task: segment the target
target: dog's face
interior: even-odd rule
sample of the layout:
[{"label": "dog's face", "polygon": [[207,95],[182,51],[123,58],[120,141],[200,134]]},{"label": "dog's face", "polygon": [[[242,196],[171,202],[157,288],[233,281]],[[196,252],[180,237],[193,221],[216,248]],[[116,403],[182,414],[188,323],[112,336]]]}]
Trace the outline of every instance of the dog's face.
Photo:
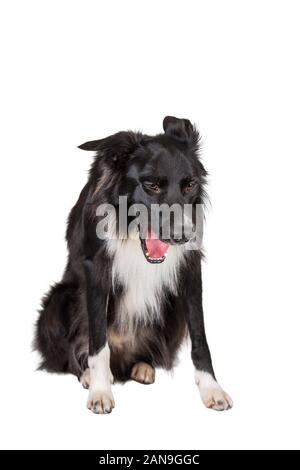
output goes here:
[{"label": "dog's face", "polygon": [[[192,230],[193,220],[184,219],[184,209],[189,204],[195,206],[201,199],[203,173],[198,161],[194,159],[186,152],[184,147],[173,142],[167,137],[163,136],[152,140],[137,149],[129,163],[121,187],[122,194],[128,194],[130,203],[138,207],[142,205],[147,208],[149,230],[141,236],[141,245],[147,261],[154,263],[163,262],[170,244],[181,244],[189,241],[191,235],[186,234]],[[160,206],[160,212],[155,211]]]},{"label": "dog's face", "polygon": [[[99,141],[89,142],[79,147],[88,150],[97,150],[99,154],[99,165],[108,165],[111,173],[118,174],[117,184],[111,189],[114,196],[127,196],[129,207],[146,208],[147,220],[146,228],[140,229],[141,246],[148,262],[155,263],[160,263],[164,261],[170,244],[181,244],[189,241],[195,220],[195,207],[202,202],[204,193],[203,189],[206,173],[197,156],[199,137],[198,133],[188,120],[166,117],[163,123],[165,133],[152,137],[127,132],[123,132]],[[193,210],[188,218],[184,211],[188,204]],[[128,225],[134,216],[128,216]]]}]

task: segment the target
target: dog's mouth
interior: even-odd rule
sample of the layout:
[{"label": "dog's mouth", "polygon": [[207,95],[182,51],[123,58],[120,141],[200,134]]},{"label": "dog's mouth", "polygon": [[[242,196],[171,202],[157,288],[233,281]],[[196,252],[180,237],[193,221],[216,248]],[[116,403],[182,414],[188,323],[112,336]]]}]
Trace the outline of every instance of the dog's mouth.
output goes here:
[{"label": "dog's mouth", "polygon": [[150,263],[157,264],[162,263],[166,258],[169,244],[164,242],[157,238],[155,238],[155,235],[150,231],[145,239],[140,238],[141,242],[142,249],[146,259]]}]

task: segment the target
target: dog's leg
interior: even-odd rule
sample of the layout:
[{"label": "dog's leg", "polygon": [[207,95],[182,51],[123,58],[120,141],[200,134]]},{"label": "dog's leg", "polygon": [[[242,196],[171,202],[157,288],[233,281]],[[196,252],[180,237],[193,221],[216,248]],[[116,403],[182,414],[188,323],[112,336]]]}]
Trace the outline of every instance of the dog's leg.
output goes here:
[{"label": "dog's leg", "polygon": [[111,389],[112,377],[110,370],[110,351],[107,342],[105,345],[97,354],[89,356],[88,362],[90,370],[90,379],[89,394],[87,407],[97,414],[110,413],[115,405]]},{"label": "dog's leg", "polygon": [[[88,368],[86,368],[80,377],[80,379],[79,380],[83,387],[83,388],[88,389],[89,389],[90,383],[90,369]],[[110,377],[110,378],[112,385],[114,382],[114,378],[112,374]]]},{"label": "dog's leg", "polygon": [[89,324],[89,355],[88,362],[90,378],[89,383],[89,394],[87,407],[97,414],[110,413],[114,405],[114,400],[111,389],[112,377],[110,369],[110,350],[106,339],[107,317],[107,306],[108,296],[97,278],[93,261],[85,260],[84,263],[86,278],[87,300],[87,304]]},{"label": "dog's leg", "polygon": [[225,410],[232,407],[233,403],[228,394],[224,392],[216,380],[213,368],[209,349],[206,338],[203,313],[202,300],[202,290],[201,267],[200,256],[194,270],[191,270],[189,276],[186,281],[186,306],[187,320],[192,346],[192,358],[195,369],[195,380],[199,390],[202,400],[206,407],[219,411]]}]

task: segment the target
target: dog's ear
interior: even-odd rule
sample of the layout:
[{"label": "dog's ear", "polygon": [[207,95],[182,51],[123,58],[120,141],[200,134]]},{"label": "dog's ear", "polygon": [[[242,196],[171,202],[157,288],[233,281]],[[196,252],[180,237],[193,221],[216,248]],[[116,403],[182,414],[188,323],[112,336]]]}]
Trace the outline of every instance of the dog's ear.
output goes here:
[{"label": "dog's ear", "polygon": [[117,154],[126,152],[131,149],[137,143],[138,139],[138,134],[129,131],[127,132],[123,131],[115,134],[102,139],[91,141],[86,142],[78,146],[79,149],[90,151],[98,151],[103,152],[112,150]]},{"label": "dog's ear", "polygon": [[122,131],[108,137],[99,140],[89,141],[77,147],[83,150],[92,151],[98,152],[106,157],[111,158],[112,161],[116,161],[120,158],[125,157],[130,155],[133,151],[139,144],[141,140],[141,134],[128,131],[129,132]]},{"label": "dog's ear", "polygon": [[105,139],[101,139],[99,140],[89,141],[82,144],[77,147],[80,149],[90,151],[97,151],[101,144]]},{"label": "dog's ear", "polygon": [[198,132],[188,119],[181,119],[171,116],[166,116],[163,121],[163,127],[165,134],[171,137],[184,144],[190,144],[196,147],[199,140],[199,136]]}]

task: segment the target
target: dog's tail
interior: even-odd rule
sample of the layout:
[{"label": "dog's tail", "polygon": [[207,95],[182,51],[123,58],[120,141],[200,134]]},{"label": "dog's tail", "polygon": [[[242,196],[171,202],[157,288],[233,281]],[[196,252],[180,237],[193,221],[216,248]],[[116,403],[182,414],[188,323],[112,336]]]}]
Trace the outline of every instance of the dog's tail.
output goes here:
[{"label": "dog's tail", "polygon": [[40,352],[42,359],[39,369],[45,369],[50,372],[70,372],[69,361],[69,354],[70,346],[68,336],[70,328],[71,310],[75,308],[78,295],[78,291],[77,287],[70,283],[62,282],[53,286],[43,300],[39,318],[37,322],[34,343],[34,348]]}]

